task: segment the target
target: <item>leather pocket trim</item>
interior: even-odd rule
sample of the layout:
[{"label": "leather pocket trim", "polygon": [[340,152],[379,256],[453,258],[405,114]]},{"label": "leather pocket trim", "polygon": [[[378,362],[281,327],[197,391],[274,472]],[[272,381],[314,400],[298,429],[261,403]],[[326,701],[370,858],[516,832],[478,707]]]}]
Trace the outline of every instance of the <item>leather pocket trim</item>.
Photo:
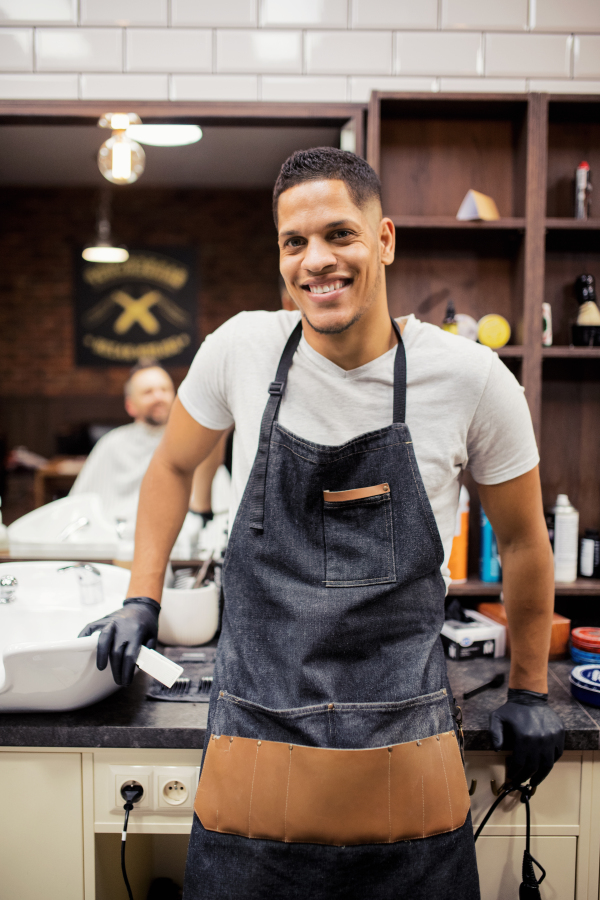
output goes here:
[{"label": "leather pocket trim", "polygon": [[470,803],[461,757],[454,730],[420,740],[372,749],[347,750],[322,748],[237,737],[211,735],[193,808],[206,830],[254,838],[294,843],[311,843],[340,846],[413,840],[455,830],[465,823]]},{"label": "leather pocket trim", "polygon": [[389,493],[390,489],[388,483],[384,483],[374,486],[359,488],[343,491],[334,492],[327,490],[323,490],[323,495],[324,501],[334,503],[364,499],[377,496],[384,494]]}]

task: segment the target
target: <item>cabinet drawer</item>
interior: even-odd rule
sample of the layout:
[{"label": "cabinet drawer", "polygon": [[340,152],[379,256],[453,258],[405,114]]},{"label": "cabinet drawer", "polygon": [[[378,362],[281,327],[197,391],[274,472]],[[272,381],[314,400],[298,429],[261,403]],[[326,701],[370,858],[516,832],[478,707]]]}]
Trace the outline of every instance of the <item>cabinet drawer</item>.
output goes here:
[{"label": "cabinet drawer", "polygon": [[[573,752],[565,754],[555,766],[548,778],[539,786],[531,802],[532,833],[555,835],[575,835],[579,834],[581,775],[581,754]],[[497,787],[505,781],[505,754],[475,753],[466,754],[466,782],[477,781],[476,789],[471,798],[473,823],[476,828],[495,799],[491,786],[491,780],[495,780]],[[518,794],[514,793],[505,799],[496,810],[485,830],[484,834],[524,834],[526,818],[525,809]]]},{"label": "cabinet drawer", "polygon": [[[506,837],[481,835],[476,845],[481,891],[481,900],[515,900],[519,895],[519,888],[522,878],[521,870],[526,838],[519,836],[510,836]],[[575,894],[576,856],[577,837],[532,836],[531,852],[548,873],[541,887],[541,893],[544,900],[574,900]],[[540,872],[536,869],[536,877],[540,877]]]}]

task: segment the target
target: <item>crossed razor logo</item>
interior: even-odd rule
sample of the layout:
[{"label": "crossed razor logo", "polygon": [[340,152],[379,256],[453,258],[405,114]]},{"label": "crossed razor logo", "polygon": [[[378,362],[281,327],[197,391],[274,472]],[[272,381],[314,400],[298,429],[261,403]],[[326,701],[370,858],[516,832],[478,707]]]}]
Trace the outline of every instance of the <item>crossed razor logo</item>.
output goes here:
[{"label": "crossed razor logo", "polygon": [[115,306],[123,309],[113,324],[113,331],[119,335],[126,334],[136,322],[148,335],[156,335],[160,330],[160,323],[152,311],[153,308],[159,309],[163,316],[172,324],[179,327],[183,327],[189,324],[190,320],[188,313],[160,291],[155,289],[148,292],[138,298],[134,298],[121,288],[113,291],[88,311],[84,317],[84,324],[88,327],[95,327],[105,320],[114,310]]}]

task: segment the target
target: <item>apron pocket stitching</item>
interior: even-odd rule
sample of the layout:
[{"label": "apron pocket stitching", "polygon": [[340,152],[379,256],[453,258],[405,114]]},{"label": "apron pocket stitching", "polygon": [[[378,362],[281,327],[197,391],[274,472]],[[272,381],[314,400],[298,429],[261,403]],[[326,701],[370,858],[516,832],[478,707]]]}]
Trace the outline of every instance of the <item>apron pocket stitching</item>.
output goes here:
[{"label": "apron pocket stitching", "polygon": [[388,577],[380,579],[373,579],[349,581],[330,581],[324,580],[323,583],[326,587],[346,587],[365,586],[390,583],[396,583],[395,571],[394,573],[394,577]]},{"label": "apron pocket stitching", "polygon": [[448,798],[450,818],[450,830],[453,830],[453,818],[451,798],[450,793],[445,765],[444,756],[442,749],[441,742],[438,735],[438,741],[440,756],[442,764],[446,786]]},{"label": "apron pocket stitching", "polygon": [[251,838],[251,814],[253,794],[256,771],[259,750],[260,744],[260,740],[257,744],[254,765],[251,787],[249,802],[248,821],[248,837]]},{"label": "apron pocket stitching", "polygon": [[289,794],[289,789],[291,773],[292,757],[292,753],[293,745],[290,744],[289,749],[289,755],[288,774],[286,792],[286,799],[284,817],[284,842],[287,842],[287,817]]}]

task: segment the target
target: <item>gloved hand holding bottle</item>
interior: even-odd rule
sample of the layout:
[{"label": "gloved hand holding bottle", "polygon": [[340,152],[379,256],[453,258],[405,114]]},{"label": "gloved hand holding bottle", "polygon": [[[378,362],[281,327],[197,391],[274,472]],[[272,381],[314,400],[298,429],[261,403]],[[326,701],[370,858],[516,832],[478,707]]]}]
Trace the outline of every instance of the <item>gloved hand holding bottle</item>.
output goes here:
[{"label": "gloved hand holding bottle", "polygon": [[509,688],[507,702],[492,713],[490,717],[490,729],[494,750],[512,750],[513,754],[508,760],[507,777],[513,784],[522,784],[529,779],[532,787],[538,786],[549,773],[564,751],[564,726],[559,716],[548,705],[548,695],[527,690]]},{"label": "gloved hand holding bottle", "polygon": [[101,670],[105,669],[109,659],[114,680],[117,684],[122,686],[131,684],[135,670],[136,661],[142,644],[154,650],[158,633],[158,618],[161,604],[148,597],[133,597],[125,600],[122,608],[100,619],[90,623],[80,632],[79,637],[86,637],[100,630],[97,651],[97,667]]}]

